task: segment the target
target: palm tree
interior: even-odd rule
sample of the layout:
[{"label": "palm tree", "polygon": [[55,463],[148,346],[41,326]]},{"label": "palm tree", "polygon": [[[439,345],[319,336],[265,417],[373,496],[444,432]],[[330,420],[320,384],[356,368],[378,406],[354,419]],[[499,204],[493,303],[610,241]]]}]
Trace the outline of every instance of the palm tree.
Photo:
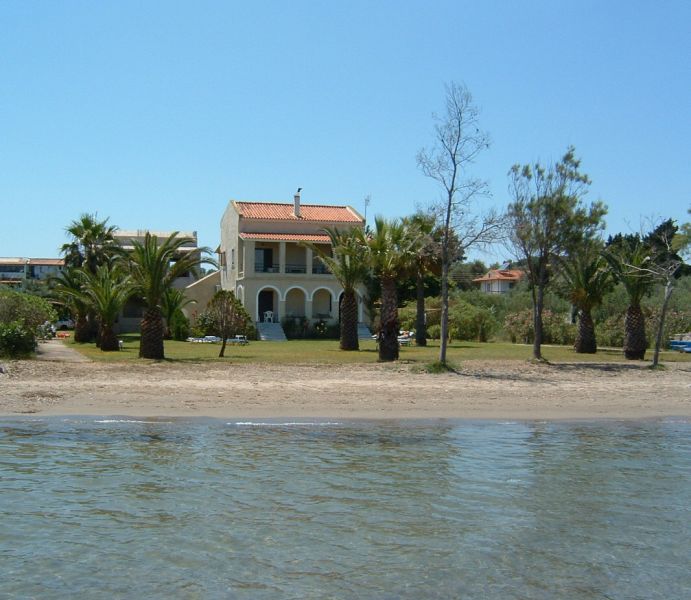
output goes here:
[{"label": "palm tree", "polygon": [[340,305],[340,350],[359,350],[358,329],[358,310],[356,289],[364,280],[368,272],[367,264],[364,259],[365,253],[363,248],[362,237],[359,231],[354,229],[342,231],[337,229],[325,228],[330,239],[333,256],[327,255],[317,246],[313,244],[305,244],[317,253],[318,258],[331,272],[343,288],[343,295]]},{"label": "palm tree", "polygon": [[172,287],[175,279],[205,263],[213,263],[210,259],[203,258],[202,255],[210,252],[209,248],[200,248],[199,251],[183,253],[180,248],[187,242],[184,238],[177,237],[178,232],[174,232],[160,244],[157,237],[147,232],[143,242],[133,240],[133,248],[128,258],[134,295],[142,299],[146,307],[141,324],[141,334],[139,356],[143,358],[164,359],[164,332],[162,308],[166,291]]},{"label": "palm tree", "polygon": [[379,340],[379,359],[383,361],[397,360],[399,356],[399,337],[398,301],[396,283],[412,266],[415,256],[414,249],[418,233],[411,231],[402,221],[396,220],[387,221],[381,217],[375,217],[375,231],[366,236],[368,262],[375,276],[379,279],[381,287],[381,306]]},{"label": "palm tree", "polygon": [[119,351],[119,341],[113,330],[114,324],[121,310],[131,293],[131,283],[129,277],[118,267],[111,269],[106,265],[102,265],[97,268],[96,273],[92,274],[86,269],[82,270],[83,288],[82,295],[90,305],[98,320],[99,326],[99,346],[102,351]]},{"label": "palm tree", "polygon": [[592,317],[592,310],[602,303],[604,296],[611,290],[613,283],[611,272],[607,267],[607,263],[600,253],[596,245],[566,259],[560,259],[561,273],[566,285],[564,294],[578,311],[578,328],[574,348],[577,353],[596,353],[597,349],[595,327]]},{"label": "palm tree", "polygon": [[73,267],[68,267],[50,280],[54,283],[53,292],[57,298],[70,312],[75,319],[74,341],[78,343],[85,343],[91,341],[91,328],[87,316],[89,312],[89,303],[83,295],[82,290],[83,280],[81,274],[83,270]]},{"label": "palm tree", "polygon": [[97,267],[108,262],[114,256],[121,254],[121,249],[113,237],[119,228],[107,224],[108,219],[99,222],[97,215],[84,213],[66,228],[66,232],[71,236],[72,241],[61,246],[61,252],[65,257],[66,265],[74,267],[85,267],[90,273],[95,274]]},{"label": "palm tree", "polygon": [[416,321],[415,330],[416,346],[427,346],[427,337],[425,311],[425,275],[433,271],[439,276],[441,263],[441,245],[434,237],[436,222],[435,216],[419,212],[404,220],[406,225],[416,232],[416,242],[413,248],[414,256],[413,260],[416,282]]},{"label": "palm tree", "polygon": [[650,258],[650,249],[637,235],[617,236],[609,241],[605,256],[612,269],[615,280],[623,285],[629,298],[629,305],[626,311],[625,322],[624,353],[627,359],[634,359],[643,360],[647,347],[647,341],[645,331],[645,318],[641,308],[641,302],[644,296],[649,293],[654,283],[652,276],[644,269]]}]

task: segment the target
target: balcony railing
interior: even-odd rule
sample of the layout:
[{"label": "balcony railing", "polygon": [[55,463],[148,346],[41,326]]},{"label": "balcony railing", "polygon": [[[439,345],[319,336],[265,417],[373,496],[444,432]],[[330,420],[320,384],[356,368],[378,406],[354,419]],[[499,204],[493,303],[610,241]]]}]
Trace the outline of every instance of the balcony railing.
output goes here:
[{"label": "balcony railing", "polygon": [[279,273],[279,265],[271,265],[255,264],[255,273]]},{"label": "balcony railing", "polygon": [[329,269],[322,263],[317,263],[315,262],[312,267],[312,273],[315,274],[330,275],[331,273]]},{"label": "balcony railing", "polygon": [[306,273],[306,264],[294,264],[286,263],[285,268],[285,273],[292,274],[299,274]]}]

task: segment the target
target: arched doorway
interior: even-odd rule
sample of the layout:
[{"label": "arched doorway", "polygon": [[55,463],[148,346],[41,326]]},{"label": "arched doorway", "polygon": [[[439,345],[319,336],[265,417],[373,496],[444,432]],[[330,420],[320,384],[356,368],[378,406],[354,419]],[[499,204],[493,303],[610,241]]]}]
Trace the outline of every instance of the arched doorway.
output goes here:
[{"label": "arched doorway", "polygon": [[285,302],[285,317],[304,318],[306,315],[306,294],[304,290],[300,288],[292,288],[286,293]]},{"label": "arched doorway", "polygon": [[324,288],[314,291],[312,302],[312,313],[313,317],[322,320],[332,319],[337,316],[333,312],[333,305],[331,292]]},{"label": "arched doorway", "polygon": [[278,311],[278,296],[275,290],[269,288],[265,288],[260,290],[257,297],[257,320],[263,322],[278,322],[279,318]]}]

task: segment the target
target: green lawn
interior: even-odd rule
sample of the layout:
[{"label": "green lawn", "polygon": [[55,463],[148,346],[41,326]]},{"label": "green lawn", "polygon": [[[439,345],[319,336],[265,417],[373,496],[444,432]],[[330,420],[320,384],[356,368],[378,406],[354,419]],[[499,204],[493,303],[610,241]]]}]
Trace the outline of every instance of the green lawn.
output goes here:
[{"label": "green lawn", "polygon": [[[360,352],[344,352],[339,350],[337,340],[294,340],[286,342],[267,342],[255,341],[246,346],[227,346],[225,359],[218,359],[220,344],[165,341],[165,352],[167,360],[196,362],[217,360],[238,363],[321,364],[361,364],[377,362],[378,356],[375,341],[361,341]],[[485,343],[465,342],[454,342],[449,345],[447,357],[449,362],[454,363],[471,360],[529,360],[532,355],[532,346],[502,342]],[[625,361],[621,349],[601,349],[596,355],[576,354],[569,346],[543,346],[543,357],[552,362],[572,362],[576,361],[619,362]],[[138,360],[139,334],[120,335],[125,347],[119,352],[102,352],[92,344],[77,344],[72,341],[66,343],[89,358],[101,361],[119,361]],[[431,342],[427,348],[401,347],[400,360],[423,365],[438,360],[439,342]],[[691,355],[675,352],[663,352],[661,362],[691,362]],[[645,354],[649,362],[652,357],[652,350]]]}]

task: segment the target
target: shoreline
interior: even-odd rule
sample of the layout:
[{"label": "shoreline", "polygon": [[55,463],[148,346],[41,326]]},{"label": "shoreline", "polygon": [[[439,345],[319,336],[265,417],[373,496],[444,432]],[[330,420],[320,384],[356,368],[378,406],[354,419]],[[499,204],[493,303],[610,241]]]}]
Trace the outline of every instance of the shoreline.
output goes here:
[{"label": "shoreline", "polygon": [[0,416],[59,416],[159,418],[207,417],[241,420],[270,420],[274,419],[421,420],[457,419],[474,420],[632,420],[691,417],[691,363],[668,364],[665,371],[651,371],[645,363],[564,363],[537,365],[523,361],[465,361],[457,372],[434,375],[417,372],[411,364],[397,363],[366,365],[287,365],[215,363],[124,363],[12,361],[0,378]]}]

